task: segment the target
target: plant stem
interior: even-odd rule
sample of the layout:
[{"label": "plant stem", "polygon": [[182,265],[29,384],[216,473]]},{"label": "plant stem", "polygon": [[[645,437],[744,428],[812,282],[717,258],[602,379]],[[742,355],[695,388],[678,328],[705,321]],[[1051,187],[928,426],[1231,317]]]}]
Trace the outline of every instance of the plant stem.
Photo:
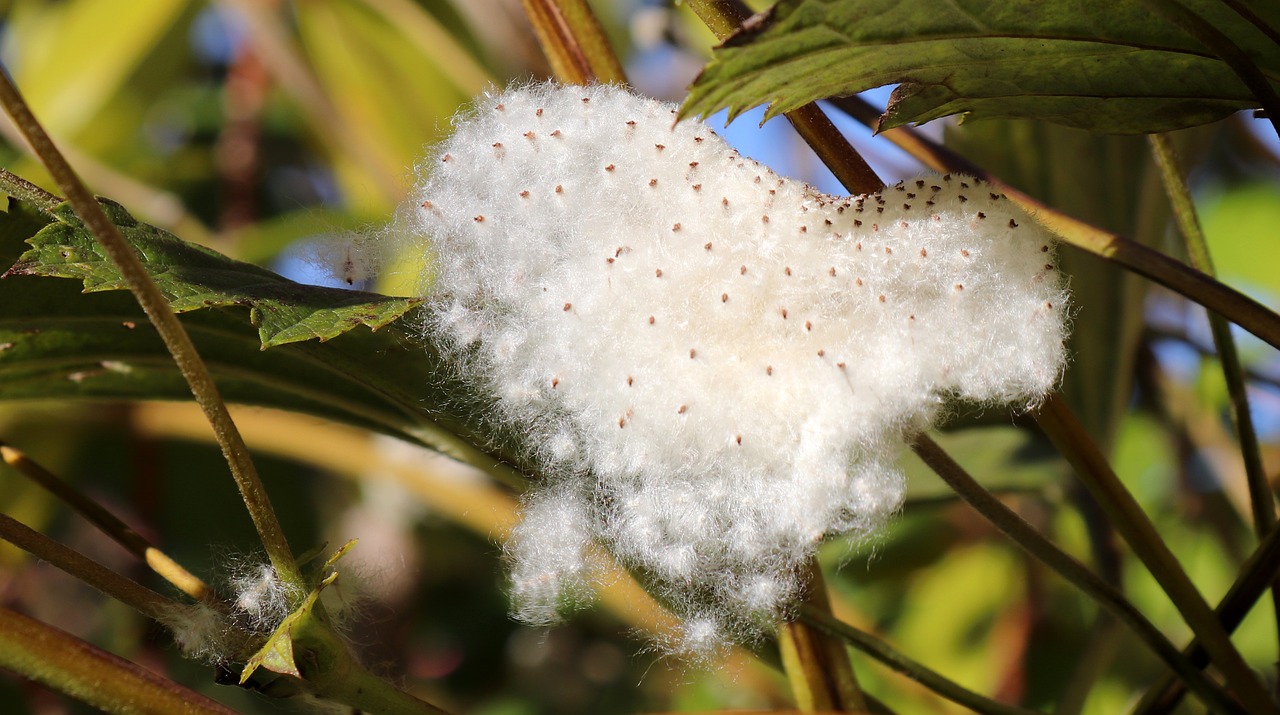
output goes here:
[{"label": "plant stem", "polygon": [[0,538],[49,563],[110,597],[128,605],[149,618],[161,621],[178,606],[173,601],[107,568],[71,549],[22,524],[5,514],[0,514]]},{"label": "plant stem", "polygon": [[1051,542],[984,488],[927,435],[920,435],[912,444],[913,451],[963,499],[998,529],[1034,558],[1047,566],[1085,593],[1125,624],[1162,660],[1188,683],[1208,707],[1224,713],[1243,712],[1231,697],[1208,678],[1187,658],[1130,602],[1115,588]]},{"label": "plant stem", "polygon": [[137,715],[235,715],[234,711],[137,665],[102,650],[62,631],[0,606],[0,666],[65,693],[104,712]]},{"label": "plant stem", "polygon": [[[1215,614],[1227,632],[1233,632],[1252,609],[1255,603],[1280,574],[1280,526],[1270,532],[1241,568],[1241,573],[1215,609]],[[1134,710],[1134,715],[1148,715],[1167,712],[1175,708],[1185,690],[1185,684],[1169,673],[1162,681],[1147,692]],[[1208,654],[1199,640],[1193,640],[1183,651],[1187,658],[1199,668],[1208,665]]]},{"label": "plant stem", "polygon": [[[1239,438],[1251,501],[1255,535],[1261,540],[1276,524],[1275,497],[1269,485],[1260,454],[1259,442],[1253,423],[1241,361],[1229,324],[1221,315],[1209,314],[1209,319],[1213,337],[1220,359],[1233,410],[1232,414]],[[1214,276],[1214,267],[1184,175],[1179,167],[1175,148],[1167,134],[1153,134],[1148,138],[1173,210],[1173,214],[1184,239],[1191,265],[1209,276]]]},{"label": "plant stem", "polygon": [[318,697],[350,706],[353,711],[373,713],[380,715],[447,715],[446,711],[400,690],[386,680],[372,674],[351,653],[342,639],[328,622],[315,599],[317,593],[309,594],[309,610],[291,625],[288,635],[291,651],[291,660],[309,689]]},{"label": "plant stem", "polygon": [[191,573],[106,509],[65,482],[20,451],[0,440],[0,459],[48,491],[93,524],[135,556],[143,560],[152,570],[181,591],[197,600],[213,597],[210,588],[200,579]]},{"label": "plant stem", "polygon": [[599,82],[625,84],[626,78],[622,66],[595,16],[583,0],[522,0],[522,5],[557,79],[563,83],[583,85]]},{"label": "plant stem", "polygon": [[185,330],[136,254],[62,156],[6,74],[0,71],[0,102],[49,172],[78,215],[99,242],[157,331],[210,423],[248,511],[270,560],[279,577],[288,583],[302,586],[304,581],[249,454],[208,370]]},{"label": "plant stem", "polygon": [[[1250,498],[1255,536],[1261,541],[1276,525],[1275,497],[1270,487],[1261,458],[1259,442],[1253,423],[1243,368],[1230,326],[1222,316],[1210,313],[1208,317],[1232,407],[1232,420],[1238,436]],[[1148,139],[1170,202],[1174,217],[1184,240],[1192,267],[1214,277],[1214,267],[1184,174],[1179,166],[1175,147],[1168,134],[1152,134]],[[1280,588],[1272,587],[1273,612],[1280,628]]]},{"label": "plant stem", "polygon": [[847,190],[856,194],[867,194],[877,192],[884,188],[884,183],[871,167],[843,136],[818,105],[811,103],[785,114],[799,135],[804,139]]},{"label": "plant stem", "polygon": [[1060,397],[1055,394],[1049,397],[1036,415],[1038,423],[1075,469],[1077,475],[1097,500],[1137,556],[1147,567],[1196,635],[1203,641],[1211,657],[1248,711],[1256,715],[1280,713],[1256,675],[1249,667],[1214,614],[1144,512],[1118,478],[1104,457]]},{"label": "plant stem", "polygon": [[[799,708],[803,712],[862,712],[867,710],[867,702],[857,682],[844,644],[827,636],[803,621],[783,622],[779,627],[778,640],[783,666]],[[809,566],[809,594],[805,601],[806,607],[831,615],[830,605],[821,569],[814,559]]]},{"label": "plant stem", "polygon": [[946,699],[985,715],[1032,715],[1037,712],[997,702],[967,689],[902,654],[881,640],[809,605],[802,605],[800,609],[800,620],[810,624],[833,637],[841,639],[895,671],[912,679]]}]

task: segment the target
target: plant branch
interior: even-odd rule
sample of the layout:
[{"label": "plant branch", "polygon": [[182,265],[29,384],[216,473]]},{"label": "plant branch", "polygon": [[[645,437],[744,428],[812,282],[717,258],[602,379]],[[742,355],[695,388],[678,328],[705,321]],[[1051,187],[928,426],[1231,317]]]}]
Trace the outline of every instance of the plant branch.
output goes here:
[{"label": "plant branch", "polygon": [[[778,641],[782,664],[801,712],[811,713],[823,711],[840,712],[863,712],[867,710],[867,702],[856,679],[844,644],[815,629],[807,623],[798,620],[779,624]],[[820,568],[814,559],[809,566],[809,592],[805,602],[806,606],[820,612],[831,615],[830,603]]]},{"label": "plant branch", "polygon": [[1095,498],[1138,557],[1147,567],[1196,635],[1203,641],[1212,659],[1250,713],[1280,713],[1256,675],[1249,667],[1214,614],[1144,512],[1115,474],[1111,467],[1062,399],[1055,394],[1049,397],[1036,415],[1038,423],[1072,465],[1077,475]]},{"label": "plant branch", "polygon": [[799,619],[832,636],[847,642],[854,647],[897,672],[908,677],[944,698],[983,715],[1033,715],[1037,712],[997,702],[965,688],[906,656],[876,637],[809,605],[801,605]]},{"label": "plant branch", "polygon": [[626,84],[625,73],[600,24],[583,0],[522,0],[522,5],[557,79],[563,83],[584,85],[596,82]]},{"label": "plant branch", "polygon": [[6,74],[0,71],[0,102],[52,176],[80,218],[97,239],[157,331],[210,423],[248,511],[270,560],[278,575],[287,582],[300,585],[304,583],[295,560],[246,447],[206,366],[194,347],[189,336],[134,251],[60,153]]},{"label": "plant branch", "polygon": [[[1275,498],[1270,488],[1261,458],[1259,442],[1253,423],[1241,360],[1228,323],[1222,316],[1210,313],[1208,317],[1232,406],[1232,415],[1239,439],[1251,501],[1255,535],[1261,539],[1276,525]],[[1179,166],[1174,146],[1168,135],[1156,134],[1148,138],[1172,207],[1175,220],[1184,239],[1192,266],[1210,276],[1214,276],[1214,268],[1185,177]],[[1277,601],[1277,615],[1280,616],[1280,601]]]},{"label": "plant branch", "polygon": [[1066,580],[1089,596],[1125,624],[1162,660],[1191,686],[1209,708],[1222,713],[1244,713],[1239,705],[1174,646],[1122,593],[1043,536],[1017,514],[984,488],[927,435],[920,435],[912,444],[913,451],[967,503],[1030,555],[1053,570]]},{"label": "plant branch", "polygon": [[[1208,318],[1232,408],[1232,419],[1239,441],[1249,494],[1255,534],[1260,541],[1276,524],[1275,500],[1262,461],[1258,437],[1254,427],[1242,365],[1230,325],[1222,316],[1210,312]],[[1175,220],[1183,237],[1192,266],[1210,276],[1214,276],[1214,267],[1184,174],[1179,166],[1175,148],[1167,134],[1152,134],[1148,139],[1170,202]],[[1272,609],[1280,625],[1280,588],[1272,587]]]},{"label": "plant branch", "polygon": [[149,618],[160,622],[178,606],[173,601],[101,565],[96,562],[26,526],[5,514],[0,514],[0,538],[49,563],[110,597],[128,605]]},{"label": "plant branch", "polygon": [[171,584],[194,599],[201,600],[213,597],[211,589],[200,579],[183,567],[106,509],[65,482],[20,451],[0,440],[0,458],[11,467],[45,489],[85,518],[131,553],[142,560],[154,571]]},{"label": "plant branch", "polygon": [[6,608],[0,607],[0,666],[65,693],[104,712],[138,715],[235,715],[234,711],[206,697],[62,631]]},{"label": "plant branch", "polygon": [[[1242,566],[1240,574],[1215,609],[1215,614],[1227,632],[1234,632],[1262,595],[1280,574],[1280,527],[1272,529],[1258,547]],[[1185,684],[1169,673],[1159,684],[1148,691],[1134,710],[1134,715],[1148,715],[1167,712],[1175,708],[1185,691]],[[1209,656],[1199,639],[1192,641],[1182,652],[1196,667],[1205,667],[1209,661]]]}]

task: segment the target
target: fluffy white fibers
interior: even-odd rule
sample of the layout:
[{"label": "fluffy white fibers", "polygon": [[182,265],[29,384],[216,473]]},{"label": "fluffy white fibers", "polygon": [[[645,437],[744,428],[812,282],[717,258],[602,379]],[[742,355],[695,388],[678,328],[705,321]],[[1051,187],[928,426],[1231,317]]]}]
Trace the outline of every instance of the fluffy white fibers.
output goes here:
[{"label": "fluffy white fibers", "polygon": [[610,86],[568,87],[541,85],[487,95],[422,166],[405,234],[424,243],[435,262],[424,284],[432,299],[431,331],[451,348],[461,370],[493,398],[503,421],[521,432],[550,477],[533,490],[511,547],[516,611],[527,620],[544,622],[591,584],[588,545],[601,542],[628,567],[647,576],[687,625],[680,649],[702,652],[754,635],[782,615],[801,590],[804,566],[825,535],[870,533],[898,508],[905,488],[894,458],[907,437],[929,426],[947,397],[1027,406],[1050,391],[1064,366],[1064,294],[1050,238],[1006,198],[976,179],[953,175],[918,178],[863,197],[829,197],[744,158],[700,122],[675,122],[675,108]]}]

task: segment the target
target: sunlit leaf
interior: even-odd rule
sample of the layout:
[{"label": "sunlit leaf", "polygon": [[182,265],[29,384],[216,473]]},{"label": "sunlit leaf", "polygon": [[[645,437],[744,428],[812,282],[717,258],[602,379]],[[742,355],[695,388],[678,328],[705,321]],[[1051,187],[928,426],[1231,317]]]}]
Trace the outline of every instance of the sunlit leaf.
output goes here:
[{"label": "sunlit leaf", "polygon": [[[261,287],[289,282],[262,269],[238,263],[173,238],[157,239],[153,230],[136,229],[126,235],[144,240],[144,257],[173,262],[179,254],[192,262],[188,269],[159,276],[177,298],[190,301],[192,310],[180,318],[228,401],[303,412],[401,437],[465,460],[475,461],[478,437],[468,430],[466,416],[476,405],[443,365],[433,347],[396,321],[376,332],[365,330],[335,331],[327,343],[307,339],[262,350],[260,330],[250,325],[248,303],[219,299],[206,308],[200,295],[227,297],[226,289],[247,283]],[[75,281],[12,273],[0,282],[0,401],[69,398],[190,400],[191,394],[164,346],[129,293],[120,290],[83,294]],[[13,201],[9,212],[0,214],[0,264],[9,265],[26,246],[21,242],[35,233],[48,218]],[[75,247],[86,260],[74,277],[91,274],[100,287],[117,284],[93,249],[79,243]],[[294,311],[311,310],[332,331],[335,323],[324,315],[323,297],[335,294],[297,286],[312,302],[281,308],[273,318]],[[182,288],[183,278],[210,280],[193,269],[197,264],[219,269],[222,294],[194,283]],[[50,224],[43,231],[68,231]],[[341,304],[331,314],[350,308]]]},{"label": "sunlit leaf", "polygon": [[[399,318],[421,301],[415,298],[393,298],[372,294],[297,284],[267,270],[226,257],[211,250],[185,242],[160,229],[138,222],[116,203],[103,201],[104,210],[144,259],[157,284],[176,312],[235,305],[248,307],[264,348],[311,339],[328,340],[361,324],[376,330]],[[57,218],[29,241],[33,248],[22,255],[9,273],[13,274],[82,279],[87,292],[127,289],[127,285],[100,245],[66,203],[53,211]]]}]

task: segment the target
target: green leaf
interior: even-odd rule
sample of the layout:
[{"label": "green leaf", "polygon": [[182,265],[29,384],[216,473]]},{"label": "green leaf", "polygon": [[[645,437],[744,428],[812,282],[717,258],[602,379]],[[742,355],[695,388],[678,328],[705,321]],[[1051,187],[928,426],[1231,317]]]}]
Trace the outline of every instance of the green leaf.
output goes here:
[{"label": "green leaf", "polygon": [[[374,332],[363,330],[338,331],[337,317],[354,310],[349,303],[326,309],[324,301],[344,293],[295,285],[261,268],[236,262],[140,225],[127,232],[147,262],[160,261],[166,267],[155,277],[190,310],[180,318],[227,401],[307,413],[399,437],[491,470],[500,460],[473,446],[486,443],[478,424],[485,403],[456,378],[432,345],[399,321]],[[0,278],[0,401],[44,399],[191,400],[191,394],[165,347],[129,293],[120,290],[82,294],[75,282],[34,275],[41,271],[28,250],[24,270]],[[51,248],[33,249],[40,256],[52,249],[62,263],[48,268],[92,282],[101,290],[120,282],[77,233],[24,204],[11,200],[9,212],[0,214],[0,266],[13,262],[26,246],[22,242],[38,232],[43,237],[60,234],[74,238],[67,259]],[[276,326],[282,315],[312,314],[303,323],[331,336],[327,342],[298,341],[263,350],[260,334],[247,320],[254,307]],[[245,293],[242,300],[229,299],[237,285],[269,293]],[[278,302],[279,294],[301,296],[292,303]]]},{"label": "green leaf", "polygon": [[[218,306],[242,305],[249,308],[252,323],[258,327],[263,349],[309,339],[328,340],[362,324],[376,330],[396,320],[422,301],[416,298],[400,298],[298,284],[265,269],[234,260],[206,248],[187,243],[158,228],[137,222],[124,208],[108,200],[101,200],[104,210],[138,252],[176,313]],[[8,272],[12,275],[32,275],[82,279],[87,292],[128,289],[126,284],[97,241],[65,202],[52,211],[57,219],[28,241],[32,246]]]},{"label": "green leaf", "polygon": [[[768,118],[825,97],[848,95],[889,84],[899,84],[881,121],[881,129],[958,114],[973,118],[1035,118],[1111,134],[1165,131],[1209,122],[1260,103],[1230,67],[1180,28],[1153,15],[1142,0],[1032,0],[936,2],[929,0],[781,0],[767,15],[727,41],[695,83],[682,113],[708,115],[727,106],[732,114],[769,102]],[[1184,4],[1247,55],[1273,89],[1280,89],[1280,49],[1272,39],[1280,26],[1280,3],[1253,3],[1258,27],[1215,0],[1185,0]]]}]

